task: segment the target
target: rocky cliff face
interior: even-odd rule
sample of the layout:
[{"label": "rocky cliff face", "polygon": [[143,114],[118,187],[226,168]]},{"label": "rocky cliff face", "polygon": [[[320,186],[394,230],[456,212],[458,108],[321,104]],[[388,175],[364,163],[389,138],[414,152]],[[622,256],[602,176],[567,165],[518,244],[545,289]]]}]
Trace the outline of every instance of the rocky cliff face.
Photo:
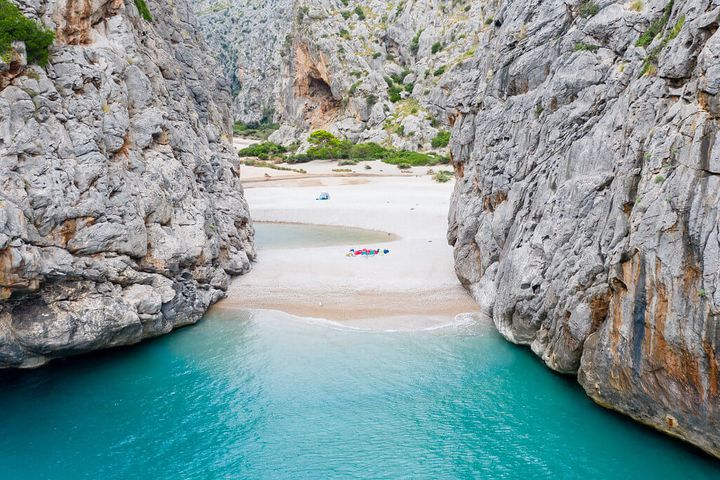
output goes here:
[{"label": "rocky cliff face", "polygon": [[293,24],[295,0],[251,0],[240,2],[229,2],[225,0],[194,0],[193,5],[201,30],[205,35],[208,44],[225,71],[226,77],[231,80],[233,95],[233,114],[236,121],[248,123],[270,121],[280,116],[282,105],[279,100],[283,83],[281,75],[282,54]]},{"label": "rocky cliff face", "polygon": [[47,67],[25,64],[22,44],[15,44],[10,64],[0,65],[0,299],[0,367],[32,367],[56,357],[136,342],[197,321],[209,306],[223,295],[231,275],[246,272],[253,257],[252,229],[230,146],[229,90],[196,34],[192,12],[184,0],[169,2],[146,0],[152,18],[142,18],[133,0],[14,0],[27,17],[40,20],[57,34]]},{"label": "rocky cliff face", "polygon": [[592,399],[720,456],[720,372],[718,366],[720,295],[720,148],[718,142],[720,111],[720,4],[706,0],[648,0],[628,3],[617,1],[508,0],[492,2],[493,27],[481,33],[475,60],[458,66],[446,84],[451,96],[445,108],[454,110],[452,151],[458,179],[450,214],[450,242],[454,245],[458,276],[490,313],[499,330],[508,340],[529,346],[551,369],[576,375]]},{"label": "rocky cliff face", "polygon": [[[333,0],[305,0],[266,2],[228,2],[224,0],[205,0],[196,3],[196,10],[202,17],[203,30],[211,43],[221,46],[219,58],[229,72],[254,72],[239,79],[235,118],[243,121],[260,119],[269,108],[285,126],[273,139],[286,144],[305,138],[307,131],[323,128],[355,141],[372,141],[412,150],[429,149],[434,136],[447,126],[448,113],[444,105],[449,92],[446,86],[447,73],[457,65],[471,59],[476,51],[480,32],[487,30],[488,8],[487,2],[409,0],[400,2]],[[244,91],[253,92],[254,101],[248,101]],[[258,74],[267,80],[257,86]]]}]

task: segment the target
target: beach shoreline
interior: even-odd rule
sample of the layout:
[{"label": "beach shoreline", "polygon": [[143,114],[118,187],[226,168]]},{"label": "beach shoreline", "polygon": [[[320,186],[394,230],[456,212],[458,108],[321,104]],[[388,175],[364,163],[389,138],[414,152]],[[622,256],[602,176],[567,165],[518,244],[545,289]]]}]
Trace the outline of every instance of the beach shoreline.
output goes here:
[{"label": "beach shoreline", "polygon": [[[315,161],[301,166],[315,177],[258,167],[241,167],[241,177],[254,222],[338,226],[390,233],[389,240],[372,245],[344,243],[336,245],[285,249],[258,247],[258,259],[251,272],[233,280],[226,298],[212,308],[217,311],[244,309],[279,310],[293,315],[353,323],[377,324],[378,328],[391,328],[399,322],[406,326],[411,316],[424,328],[464,313],[478,313],[479,307],[455,277],[452,249],[446,242],[447,216],[453,183],[436,183],[427,173],[428,167],[416,167],[411,174],[396,175],[397,167],[370,161],[377,175],[358,178],[335,173],[337,162]],[[351,248],[381,248],[390,250],[390,254],[373,257],[346,256]],[[315,200],[320,192],[329,192],[330,201]],[[268,177],[279,174],[283,177],[267,182]],[[361,162],[354,170],[366,170]],[[389,175],[379,173],[381,166]]]}]

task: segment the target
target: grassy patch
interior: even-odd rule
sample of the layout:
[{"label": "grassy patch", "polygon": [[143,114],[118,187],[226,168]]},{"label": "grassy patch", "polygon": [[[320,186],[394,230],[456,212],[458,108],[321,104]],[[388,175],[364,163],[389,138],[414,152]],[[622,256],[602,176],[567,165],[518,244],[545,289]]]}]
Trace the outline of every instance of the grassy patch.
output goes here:
[{"label": "grassy patch", "polygon": [[234,134],[238,136],[262,140],[266,140],[273,133],[280,128],[280,125],[275,123],[245,123],[239,122],[234,124],[233,129]]}]

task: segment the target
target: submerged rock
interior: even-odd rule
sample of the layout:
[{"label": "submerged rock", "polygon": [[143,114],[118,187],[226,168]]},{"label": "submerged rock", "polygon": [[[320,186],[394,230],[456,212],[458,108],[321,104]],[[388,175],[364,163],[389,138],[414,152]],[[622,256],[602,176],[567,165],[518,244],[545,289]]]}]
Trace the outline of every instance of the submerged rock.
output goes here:
[{"label": "submerged rock", "polygon": [[211,304],[223,296],[231,276],[247,272],[254,254],[253,234],[231,145],[230,96],[228,86],[196,33],[193,14],[184,0],[169,2],[146,0],[151,17],[140,16],[135,2],[115,0],[75,1],[15,1],[26,16],[38,20],[56,32],[48,66],[26,65],[0,68],[6,82],[0,92],[0,294],[0,367],[33,367],[57,357],[133,343],[197,321]]},{"label": "submerged rock", "polygon": [[454,107],[452,153],[458,179],[451,206],[449,240],[454,245],[457,275],[491,315],[500,332],[511,342],[528,345],[551,369],[576,375],[588,394],[600,404],[694,444],[720,457],[720,372],[718,365],[720,293],[719,178],[716,157],[720,40],[720,9],[715,2],[696,0],[625,2],[584,2],[508,0],[496,3],[494,29],[480,34],[477,59],[459,71],[447,105]]}]

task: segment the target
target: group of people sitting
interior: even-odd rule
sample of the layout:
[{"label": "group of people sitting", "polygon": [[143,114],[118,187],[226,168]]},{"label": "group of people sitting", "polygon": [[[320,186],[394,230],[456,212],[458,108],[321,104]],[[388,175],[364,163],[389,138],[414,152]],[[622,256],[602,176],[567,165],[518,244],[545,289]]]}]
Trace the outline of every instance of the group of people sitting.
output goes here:
[{"label": "group of people sitting", "polygon": [[362,249],[350,249],[346,256],[350,257],[361,256],[373,256],[386,255],[390,253],[390,250],[386,249],[370,249],[364,248]]}]

